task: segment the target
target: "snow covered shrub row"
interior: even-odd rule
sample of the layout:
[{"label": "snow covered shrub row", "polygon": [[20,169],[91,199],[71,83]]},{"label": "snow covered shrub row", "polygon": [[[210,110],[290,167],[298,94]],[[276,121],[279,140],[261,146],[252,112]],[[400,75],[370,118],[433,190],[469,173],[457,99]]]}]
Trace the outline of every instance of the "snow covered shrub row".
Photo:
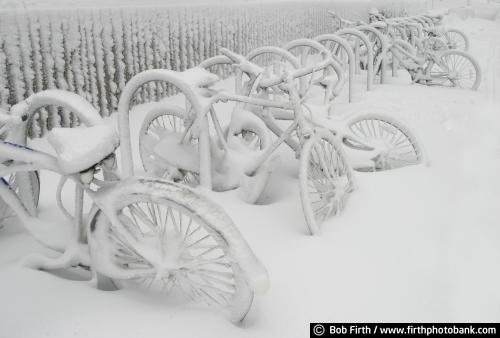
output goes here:
[{"label": "snow covered shrub row", "polygon": [[[261,45],[282,45],[286,42],[301,37],[312,37],[333,31],[335,27],[327,14],[327,10],[332,9],[349,18],[366,18],[370,3],[362,0],[333,4],[327,2],[248,4],[240,4],[229,6],[185,6],[135,9],[131,8],[0,11],[0,108],[8,109],[11,105],[41,90],[55,88],[72,91],[82,96],[93,104],[105,117],[115,110],[121,89],[132,76],[144,70],[156,68],[183,70],[194,66],[206,58],[217,54],[219,47],[225,47],[243,54]],[[30,132],[31,136],[42,136],[45,131],[57,126],[73,126],[78,124],[76,117],[64,111],[52,109],[42,109],[36,116]],[[160,83],[150,84],[138,90],[135,100],[139,103],[173,94],[176,90]],[[423,9],[412,0],[399,0],[397,5],[409,12]],[[226,76],[227,69],[218,69],[218,75]]]}]

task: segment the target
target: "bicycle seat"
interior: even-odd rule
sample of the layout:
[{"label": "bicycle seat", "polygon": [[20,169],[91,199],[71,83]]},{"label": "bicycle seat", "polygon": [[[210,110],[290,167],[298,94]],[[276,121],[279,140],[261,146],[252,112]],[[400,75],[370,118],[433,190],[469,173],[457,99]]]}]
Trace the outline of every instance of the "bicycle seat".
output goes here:
[{"label": "bicycle seat", "polygon": [[91,127],[73,128],[53,128],[48,135],[48,140],[50,144],[54,149],[56,153],[58,163],[63,174],[71,174],[83,171],[91,167],[102,160],[114,151],[119,146],[119,137],[114,127],[106,124],[99,124]]}]

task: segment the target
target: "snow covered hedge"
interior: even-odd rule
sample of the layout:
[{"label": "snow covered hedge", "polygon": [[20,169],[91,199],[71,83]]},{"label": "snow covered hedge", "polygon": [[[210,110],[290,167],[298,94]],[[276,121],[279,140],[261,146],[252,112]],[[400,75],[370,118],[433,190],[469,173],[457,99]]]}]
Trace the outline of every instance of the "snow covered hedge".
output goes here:
[{"label": "snow covered hedge", "polygon": [[[106,117],[115,110],[121,89],[129,78],[146,69],[161,68],[184,70],[217,53],[219,47],[223,46],[240,53],[245,53],[258,46],[267,45],[280,45],[298,37],[312,37],[332,31],[334,27],[326,12],[331,8],[350,18],[366,18],[368,9],[376,3],[378,7],[397,15],[422,11],[426,1],[406,0],[362,0],[331,3],[327,2],[246,4],[218,6],[183,6],[134,9],[130,8],[44,10],[0,10],[0,107],[5,109],[33,93],[44,89],[53,88],[69,90],[85,97]],[[32,136],[39,136],[54,126],[72,126],[78,123],[75,117],[63,111],[49,109],[40,111],[33,125]],[[137,103],[173,94],[173,89],[162,84],[152,85],[140,89],[136,97]]]}]

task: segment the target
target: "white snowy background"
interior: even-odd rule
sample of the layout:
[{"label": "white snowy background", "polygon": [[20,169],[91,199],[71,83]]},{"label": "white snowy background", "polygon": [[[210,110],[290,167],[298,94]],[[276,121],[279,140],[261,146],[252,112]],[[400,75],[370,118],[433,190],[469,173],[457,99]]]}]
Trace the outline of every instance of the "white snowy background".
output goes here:
[{"label": "white snowy background", "polygon": [[[251,312],[241,326],[232,325],[220,314],[188,305],[174,304],[163,297],[125,290],[115,291],[97,290],[86,281],[86,273],[80,270],[45,272],[26,269],[19,265],[19,260],[29,252],[48,252],[20,228],[12,224],[0,230],[0,338],[84,337],[306,337],[310,321],[416,321],[422,322],[445,321],[498,321],[500,317],[500,221],[500,117],[500,23],[479,18],[462,19],[451,15],[444,24],[462,29],[470,36],[472,54],[478,59],[483,71],[483,83],[477,92],[411,85],[407,74],[403,73],[389,84],[376,86],[374,91],[366,93],[360,76],[354,103],[348,104],[345,96],[338,99],[337,114],[368,110],[382,110],[402,119],[416,132],[426,151],[429,164],[378,173],[355,173],[359,189],[352,195],[344,212],[323,225],[321,236],[307,237],[300,202],[297,177],[298,163],[288,149],[281,150],[282,160],[267,190],[263,205],[249,205],[239,199],[234,192],[207,194],[226,210],[270,273],[271,287],[267,294],[257,297]],[[63,223],[63,216],[57,214],[54,200],[56,176],[43,171],[40,215],[53,220],[55,227]],[[133,125],[140,125],[141,115],[139,108],[133,115]],[[34,147],[48,148],[44,139],[33,142]]]}]

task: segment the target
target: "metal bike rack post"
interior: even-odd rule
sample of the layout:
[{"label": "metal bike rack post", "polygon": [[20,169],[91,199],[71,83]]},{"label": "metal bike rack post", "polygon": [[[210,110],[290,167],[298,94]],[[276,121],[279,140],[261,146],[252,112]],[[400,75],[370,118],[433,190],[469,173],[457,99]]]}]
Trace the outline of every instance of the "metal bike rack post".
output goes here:
[{"label": "metal bike rack post", "polygon": [[[332,58],[334,62],[333,68],[336,73],[338,78],[342,83],[345,78],[344,72],[340,64],[328,49],[324,45],[317,41],[312,39],[305,38],[301,38],[289,42],[283,46],[283,49],[290,51],[294,48],[301,47],[308,47],[313,50],[314,50],[323,56],[323,58]],[[301,54],[301,64],[303,67],[307,66],[307,56],[309,55],[308,51],[304,49]],[[330,95],[325,93],[325,99]],[[332,92],[336,89],[332,88]]]},{"label": "metal bike rack post", "polygon": [[[164,69],[154,69],[141,72],[130,79],[123,89],[118,102],[118,123],[120,138],[120,150],[123,175],[129,177],[134,175],[134,169],[132,155],[132,149],[130,135],[130,114],[131,101],[136,91],[144,84],[155,81],[161,81],[170,83],[177,87],[186,97],[192,105],[192,108],[198,113],[202,111],[201,103],[196,99],[196,95],[190,86],[179,78],[178,72]],[[210,154],[200,154],[200,169],[206,167],[205,161],[210,160]],[[206,180],[202,181],[202,176],[200,172],[200,182],[202,186],[211,189],[211,180]],[[200,153],[204,148],[200,147]]]},{"label": "metal bike rack post", "polygon": [[344,49],[347,55],[348,59],[348,67],[349,93],[349,102],[353,101],[354,86],[355,60],[354,53],[349,43],[343,38],[336,34],[324,34],[313,38],[317,41],[321,43],[330,41],[336,43]]},{"label": "metal bike rack post", "polygon": [[375,74],[380,67],[381,74],[380,72],[380,80],[381,84],[386,83],[386,71],[387,53],[389,49],[389,44],[387,38],[379,30],[372,26],[366,25],[355,27],[362,32],[368,32],[373,34],[379,41],[381,45],[381,50],[379,55],[375,58],[374,63],[374,72]]},{"label": "metal bike rack post", "polygon": [[364,43],[367,49],[367,61],[368,65],[367,74],[367,89],[368,91],[372,90],[373,86],[373,65],[374,67],[373,60],[373,54],[372,45],[369,40],[367,36],[362,32],[356,29],[350,28],[346,28],[337,31],[336,34],[340,36],[352,35],[356,37]]}]

